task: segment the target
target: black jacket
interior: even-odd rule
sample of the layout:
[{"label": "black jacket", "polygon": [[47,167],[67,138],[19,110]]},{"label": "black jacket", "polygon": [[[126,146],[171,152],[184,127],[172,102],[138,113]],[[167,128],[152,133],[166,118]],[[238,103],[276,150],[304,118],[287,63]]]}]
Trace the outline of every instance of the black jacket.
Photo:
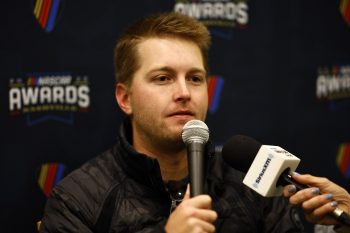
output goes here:
[{"label": "black jacket", "polygon": [[[130,134],[131,130],[126,127],[121,127],[119,138],[115,146],[66,176],[53,191],[46,204],[40,232],[111,232],[164,232],[164,227],[170,213],[171,203],[170,197],[164,186],[157,160],[136,152],[129,143],[126,133]],[[284,198],[264,198],[249,189],[242,184],[243,174],[225,164],[220,155],[208,156],[208,172],[206,182],[206,192],[213,198],[213,208],[219,214],[216,223],[217,232],[227,232],[252,233],[259,232],[282,233],[303,232],[296,210],[290,206]]]}]

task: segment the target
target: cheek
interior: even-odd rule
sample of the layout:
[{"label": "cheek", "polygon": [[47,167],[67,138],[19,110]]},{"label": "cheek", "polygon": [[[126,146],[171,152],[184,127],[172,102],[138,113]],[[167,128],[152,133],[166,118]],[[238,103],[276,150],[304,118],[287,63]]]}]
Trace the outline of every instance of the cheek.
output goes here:
[{"label": "cheek", "polygon": [[193,106],[197,111],[201,118],[205,118],[207,113],[209,101],[207,92],[206,90],[204,91],[198,91],[192,94],[192,100]]},{"label": "cheek", "polygon": [[207,108],[208,107],[209,99],[208,93],[206,89],[205,91],[202,91],[198,93],[197,101],[199,101],[199,104],[203,107]]},{"label": "cheek", "polygon": [[208,111],[209,101],[209,97],[207,92],[205,92],[205,94],[201,97],[202,99],[202,106],[205,114],[206,116],[207,109]]},{"label": "cheek", "polygon": [[157,108],[161,106],[161,97],[153,95],[154,91],[149,92],[144,90],[143,91],[139,91],[138,94],[133,96],[131,103],[133,110],[134,113],[137,112],[141,114],[145,114],[148,112],[155,113]]}]

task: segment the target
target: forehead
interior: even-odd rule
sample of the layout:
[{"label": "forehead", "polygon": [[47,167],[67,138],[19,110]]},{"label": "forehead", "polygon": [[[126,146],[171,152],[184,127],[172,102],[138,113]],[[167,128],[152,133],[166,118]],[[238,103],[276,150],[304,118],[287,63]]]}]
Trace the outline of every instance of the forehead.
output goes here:
[{"label": "forehead", "polygon": [[165,65],[171,65],[180,67],[185,68],[187,64],[187,66],[194,66],[199,69],[204,69],[203,58],[202,54],[198,45],[191,41],[179,38],[168,37],[160,38],[150,38],[146,39],[139,43],[137,50],[139,62],[140,66],[149,66],[156,65],[160,66]]}]

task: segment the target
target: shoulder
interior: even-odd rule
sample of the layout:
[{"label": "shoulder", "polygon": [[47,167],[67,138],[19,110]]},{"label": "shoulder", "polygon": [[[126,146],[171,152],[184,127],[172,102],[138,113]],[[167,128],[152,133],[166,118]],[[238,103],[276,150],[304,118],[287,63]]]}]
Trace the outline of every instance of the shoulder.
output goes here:
[{"label": "shoulder", "polygon": [[104,152],[95,158],[87,162],[80,167],[69,174],[54,188],[50,198],[60,202],[63,202],[66,207],[72,211],[79,212],[79,215],[83,215],[87,219],[91,219],[91,221],[95,221],[105,200],[116,185],[118,185],[125,177],[118,165],[114,159],[114,153],[113,148]]},{"label": "shoulder", "polygon": [[68,190],[72,189],[76,192],[78,187],[86,190],[83,191],[87,191],[86,189],[97,189],[106,190],[115,182],[119,179],[121,175],[121,170],[116,162],[114,158],[114,150],[115,149],[111,148],[98,156],[90,160],[85,163],[79,168],[75,170],[69,174],[59,183],[58,187]]}]

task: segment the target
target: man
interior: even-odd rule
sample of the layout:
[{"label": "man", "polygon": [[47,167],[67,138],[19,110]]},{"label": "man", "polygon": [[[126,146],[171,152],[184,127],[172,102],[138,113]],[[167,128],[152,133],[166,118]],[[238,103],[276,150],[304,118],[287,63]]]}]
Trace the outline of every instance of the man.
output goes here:
[{"label": "man", "polygon": [[129,27],[117,43],[115,57],[117,83],[116,88],[116,99],[121,109],[127,116],[123,124],[115,147],[87,163],[66,177],[53,191],[46,205],[42,223],[41,232],[165,232],[169,233],[214,232],[272,232],[276,233],[291,232],[301,232],[302,228],[295,210],[284,198],[262,198],[242,185],[243,175],[223,162],[221,156],[212,156],[209,144],[206,152],[207,175],[205,183],[205,194],[190,198],[188,194],[188,173],[186,148],[181,138],[181,132],[185,123],[193,119],[205,120],[208,104],[207,84],[208,70],[207,54],[210,41],[210,36],[206,27],[192,18],[176,13],[165,13],[146,18]]},{"label": "man", "polygon": [[335,210],[338,207],[350,215],[350,194],[345,189],[334,183],[326,178],[318,177],[307,174],[301,175],[297,173],[293,173],[292,176],[297,182],[309,186],[309,188],[298,191],[294,185],[289,185],[284,188],[284,196],[288,198],[290,203],[294,205],[298,205],[302,207],[305,213],[306,219],[313,224],[330,225],[335,225],[335,231],[340,233],[350,232],[350,224],[348,219],[347,225],[341,222],[337,221],[337,219],[331,216],[331,212]]}]

